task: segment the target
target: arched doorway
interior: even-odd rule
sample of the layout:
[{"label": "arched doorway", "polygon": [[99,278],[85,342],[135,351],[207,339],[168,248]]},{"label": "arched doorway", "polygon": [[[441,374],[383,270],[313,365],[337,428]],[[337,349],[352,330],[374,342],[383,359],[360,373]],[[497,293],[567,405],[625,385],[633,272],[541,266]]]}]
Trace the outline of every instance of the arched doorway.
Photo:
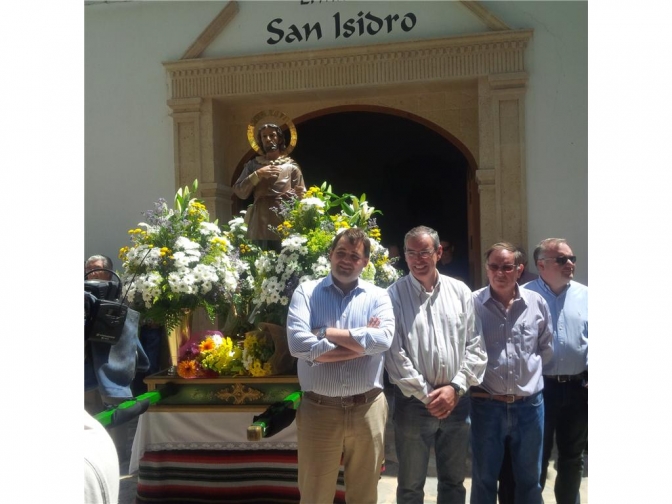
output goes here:
[{"label": "arched doorway", "polygon": [[[472,155],[446,132],[410,114],[380,107],[337,107],[318,111],[295,119],[299,140],[292,156],[301,166],[307,186],[329,183],[335,193],[366,194],[368,202],[384,213],[376,217],[382,233],[384,245],[402,245],[404,234],[415,225],[427,225],[437,230],[442,239],[448,239],[454,244],[456,260],[469,264],[467,283],[474,288],[481,282],[478,276],[478,251],[473,248],[478,241],[478,205],[473,174],[475,170]],[[234,199],[234,213],[252,201],[241,202]],[[235,182],[243,166],[243,160],[238,166],[231,183]],[[253,156],[250,150],[245,160]]]}]

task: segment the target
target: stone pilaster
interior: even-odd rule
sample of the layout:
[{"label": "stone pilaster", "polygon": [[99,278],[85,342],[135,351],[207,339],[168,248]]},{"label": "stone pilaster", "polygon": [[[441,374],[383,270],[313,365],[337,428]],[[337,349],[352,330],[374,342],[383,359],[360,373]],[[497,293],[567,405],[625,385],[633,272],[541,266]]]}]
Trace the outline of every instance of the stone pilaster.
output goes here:
[{"label": "stone pilaster", "polygon": [[481,218],[481,248],[484,252],[493,243],[505,240],[516,244],[527,243],[527,212],[525,164],[524,105],[527,78],[527,74],[523,72],[510,73],[490,75],[486,78],[479,79],[479,138],[480,152],[479,169],[476,174],[479,187]]}]

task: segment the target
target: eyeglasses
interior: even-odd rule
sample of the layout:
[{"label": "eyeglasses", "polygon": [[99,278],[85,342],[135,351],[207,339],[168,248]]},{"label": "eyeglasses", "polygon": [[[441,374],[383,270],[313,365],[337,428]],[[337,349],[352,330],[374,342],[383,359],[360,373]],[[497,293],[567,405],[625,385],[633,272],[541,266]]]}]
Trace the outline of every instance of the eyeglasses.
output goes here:
[{"label": "eyeglasses", "polygon": [[434,254],[435,250],[410,251],[406,250],[408,251],[405,251],[405,255],[409,258],[414,259],[420,258],[424,260],[429,258],[430,257]]},{"label": "eyeglasses", "polygon": [[577,258],[575,255],[567,256],[562,255],[564,256],[559,256],[552,258],[541,258],[541,260],[554,260],[557,264],[562,265],[564,265],[569,261],[573,262],[571,263],[576,263]]},{"label": "eyeglasses", "polygon": [[503,272],[508,273],[512,272],[512,271],[517,268],[515,264],[504,264],[500,266],[500,265],[488,263],[487,268],[491,271],[495,273],[499,271],[501,269]]}]

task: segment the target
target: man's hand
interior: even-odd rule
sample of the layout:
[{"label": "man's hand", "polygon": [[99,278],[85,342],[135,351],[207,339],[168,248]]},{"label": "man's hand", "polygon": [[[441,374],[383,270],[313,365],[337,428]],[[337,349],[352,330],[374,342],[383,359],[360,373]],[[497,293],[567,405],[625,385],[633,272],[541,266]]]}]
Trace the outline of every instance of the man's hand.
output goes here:
[{"label": "man's hand", "polygon": [[372,316],[369,320],[366,327],[377,328],[380,326],[380,320],[378,317],[374,316]]},{"label": "man's hand", "polygon": [[281,171],[281,167],[274,165],[266,165],[256,170],[257,176],[258,174],[259,179],[264,180],[273,180],[273,181],[277,179]]},{"label": "man's hand", "polygon": [[439,419],[443,419],[448,417],[456,406],[459,400],[454,388],[449,385],[434,389],[428,396],[431,402],[426,407],[431,415]]}]

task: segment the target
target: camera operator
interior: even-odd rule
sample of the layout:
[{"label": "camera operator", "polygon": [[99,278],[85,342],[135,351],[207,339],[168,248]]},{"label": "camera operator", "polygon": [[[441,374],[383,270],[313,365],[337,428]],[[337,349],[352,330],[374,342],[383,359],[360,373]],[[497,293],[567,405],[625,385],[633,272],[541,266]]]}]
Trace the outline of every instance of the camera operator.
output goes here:
[{"label": "camera operator", "polygon": [[[146,371],[149,367],[149,360],[138,338],[139,313],[125,306],[119,298],[122,289],[120,279],[112,270],[112,261],[106,256],[94,255],[85,262],[85,295],[89,294],[99,304],[94,309],[93,315],[100,319],[104,319],[103,310],[99,313],[94,313],[102,306],[112,313],[113,318],[118,315],[123,327],[113,342],[99,341],[96,337],[86,343],[85,360],[85,409],[91,414],[98,414],[109,406],[115,406],[134,397],[131,386],[137,371]],[[110,430],[121,461],[126,460],[129,431],[126,423]],[[96,319],[97,324],[103,322]],[[92,329],[88,326],[87,332]]]},{"label": "camera operator", "polygon": [[112,274],[108,271],[103,270],[113,270],[113,262],[108,256],[102,255],[94,255],[89,257],[85,263],[85,272],[87,281],[96,279],[103,280],[112,280]]}]

